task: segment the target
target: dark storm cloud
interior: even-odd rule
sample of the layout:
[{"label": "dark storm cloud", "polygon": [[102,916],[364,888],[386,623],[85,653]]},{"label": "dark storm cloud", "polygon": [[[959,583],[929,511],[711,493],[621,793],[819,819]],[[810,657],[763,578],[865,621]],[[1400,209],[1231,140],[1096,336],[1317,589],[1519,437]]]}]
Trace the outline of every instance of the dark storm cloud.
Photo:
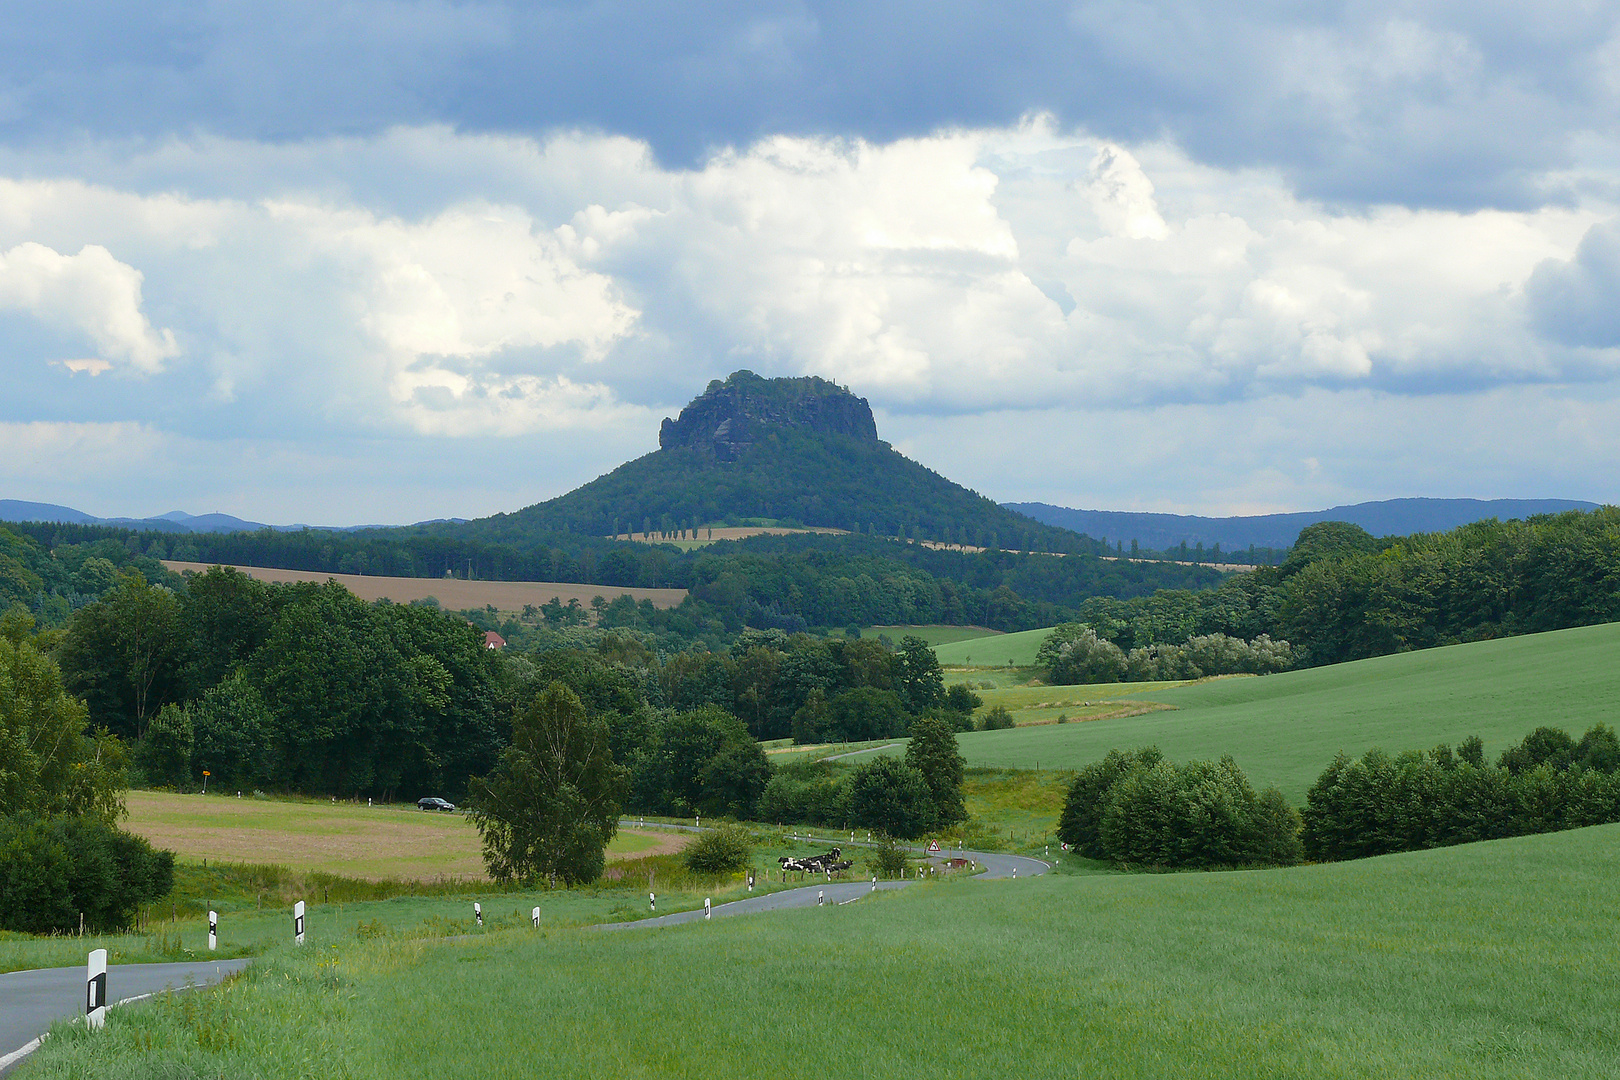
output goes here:
[{"label": "dark storm cloud", "polygon": [[73,130],[99,136],[199,131],[270,140],[373,131],[390,125],[444,122],[465,130],[535,133],[560,127],[594,128],[646,139],[670,164],[691,164],[711,148],[776,133],[852,135],[882,141],[954,125],[996,125],[1037,110],[1122,141],[1169,136],[1208,164],[1277,166],[1304,194],[1351,204],[1382,202],[1455,207],[1532,205],[1567,196],[1537,178],[1571,161],[1578,137],[1615,133],[1614,10],[1608,6],[1119,3],[742,3],[695,5],[641,2],[548,4],[348,2],[253,5],[168,1],[12,4],[0,47],[0,131],[15,144],[54,140]]}]

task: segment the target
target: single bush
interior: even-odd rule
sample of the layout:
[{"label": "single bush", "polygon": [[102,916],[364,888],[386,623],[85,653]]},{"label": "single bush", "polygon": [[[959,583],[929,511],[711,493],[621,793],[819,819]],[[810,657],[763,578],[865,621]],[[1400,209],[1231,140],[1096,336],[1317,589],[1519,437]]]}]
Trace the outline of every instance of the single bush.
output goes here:
[{"label": "single bush", "polygon": [[907,853],[893,838],[884,834],[879,834],[875,846],[871,850],[866,862],[877,876],[886,879],[902,878],[906,876],[910,865]]},{"label": "single bush", "polygon": [[971,714],[983,704],[983,699],[966,684],[958,683],[945,688],[943,706],[947,711],[965,716]]},{"label": "single bush", "polygon": [[738,872],[746,867],[754,847],[752,838],[747,831],[736,825],[728,824],[703,834],[683,851],[683,860],[688,869],[696,873],[721,874]]},{"label": "single bush", "polygon": [[857,767],[851,781],[849,802],[851,819],[862,827],[901,838],[915,839],[936,825],[936,813],[933,795],[922,772],[914,766],[895,758],[881,757]]},{"label": "single bush", "polygon": [[1125,680],[1127,673],[1126,654],[1114,643],[1099,636],[1091,627],[1080,624],[1065,624],[1056,628],[1043,643],[1037,655],[1037,666],[1043,670],[1049,683],[1062,685],[1117,682]]},{"label": "single bush", "polygon": [[980,720],[980,730],[1003,730],[1015,727],[1015,723],[1009,711],[1004,706],[998,705],[988,710]]},{"label": "single bush", "polygon": [[785,766],[773,775],[760,796],[758,815],[760,820],[777,823],[840,826],[849,820],[848,798],[849,791],[847,778],[842,779],[820,763],[805,763]]}]

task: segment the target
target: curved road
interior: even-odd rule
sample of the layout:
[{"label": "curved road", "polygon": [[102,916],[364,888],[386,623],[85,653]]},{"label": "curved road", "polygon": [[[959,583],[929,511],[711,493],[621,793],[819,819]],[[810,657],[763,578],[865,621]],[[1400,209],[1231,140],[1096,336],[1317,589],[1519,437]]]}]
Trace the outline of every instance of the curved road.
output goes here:
[{"label": "curved road", "polygon": [[[804,887],[744,899],[714,906],[711,910],[714,918],[826,904],[845,904],[861,898],[874,890],[871,879],[816,882],[810,878]],[[963,850],[939,852],[940,858],[965,858],[975,861],[982,868],[973,877],[985,880],[1040,876],[1052,869],[1050,864],[1032,857]],[[617,930],[651,926],[665,926],[703,920],[704,911],[700,908],[635,921],[598,925],[599,930]],[[834,838],[806,842],[845,847],[867,847],[866,842]],[[689,832],[704,831],[695,826],[655,823],[636,826]],[[876,888],[882,890],[898,889],[914,883],[915,879],[876,882]],[[641,819],[625,819],[623,824],[634,824]]]},{"label": "curved road", "polygon": [[[39,1036],[57,1019],[83,1015],[86,989],[86,967],[82,964],[71,967],[27,970],[0,974],[0,1076],[10,1071],[38,1045]],[[189,985],[207,986],[243,969],[249,963],[245,958],[205,962],[117,965],[108,967],[107,998],[118,1004]]]}]

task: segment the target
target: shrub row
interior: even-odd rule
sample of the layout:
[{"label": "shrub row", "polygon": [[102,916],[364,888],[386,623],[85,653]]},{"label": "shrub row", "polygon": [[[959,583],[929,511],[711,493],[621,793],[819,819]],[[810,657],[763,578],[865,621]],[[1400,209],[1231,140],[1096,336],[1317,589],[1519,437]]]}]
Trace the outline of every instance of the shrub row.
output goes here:
[{"label": "shrub row", "polygon": [[1505,752],[1495,768],[1485,764],[1479,739],[1470,739],[1458,753],[1447,746],[1392,756],[1374,748],[1355,760],[1341,753],[1311,788],[1303,812],[1303,844],[1308,857],[1319,860],[1339,860],[1620,822],[1620,748],[1611,729],[1599,724],[1579,744],[1557,729],[1538,729],[1520,745]]},{"label": "shrub row", "polygon": [[169,893],[173,887],[174,853],[154,850],[145,840],[89,817],[44,817],[24,813],[0,817],[0,929],[29,933],[65,933],[79,929],[81,912],[85,930],[99,932],[122,930],[130,926],[140,903],[154,901]]},{"label": "shrub row", "polygon": [[1105,759],[1080,770],[1068,793],[1058,830],[1060,838],[1080,854],[1090,858],[1161,868],[1206,868],[1257,865],[1292,865],[1300,860],[1299,817],[1275,788],[1257,794],[1230,756],[1215,762],[1193,762],[1180,766],[1164,760],[1155,747],[1126,752],[1112,751]]},{"label": "shrub row", "polygon": [[1275,641],[1263,633],[1251,642],[1219,633],[1191,637],[1185,644],[1155,644],[1133,648],[1128,652],[1084,624],[1066,624],[1055,629],[1038,650],[1037,663],[1050,683],[1065,685],[1131,681],[1186,680],[1221,674],[1263,674],[1286,670],[1294,664],[1294,653],[1288,641]]}]

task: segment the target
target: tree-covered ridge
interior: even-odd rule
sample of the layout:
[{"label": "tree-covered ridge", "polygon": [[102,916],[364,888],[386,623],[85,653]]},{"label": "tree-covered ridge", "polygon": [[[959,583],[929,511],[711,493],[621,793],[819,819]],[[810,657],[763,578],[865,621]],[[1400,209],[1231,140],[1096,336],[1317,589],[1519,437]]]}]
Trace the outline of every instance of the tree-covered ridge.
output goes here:
[{"label": "tree-covered ridge", "polygon": [[538,532],[574,532],[603,536],[632,532],[684,530],[723,522],[759,519],[848,530],[855,533],[1024,550],[1099,552],[1102,545],[1069,530],[1049,526],[1007,509],[904,457],[880,440],[867,402],[820,378],[766,379],[742,370],[711,386],[673,419],[663,421],[659,450],[627,463],[563,496],[509,514],[463,523],[439,523],[425,528],[440,535],[474,537],[522,546]]},{"label": "tree-covered ridge", "polygon": [[72,536],[54,535],[62,526],[39,524],[0,527],[0,611],[14,603],[23,605],[39,620],[51,626],[60,623],[72,611],[97,599],[115,585],[120,569],[135,569],[151,581],[177,586],[181,579],[165,569],[158,560],[167,557],[168,547],[163,535],[116,528],[86,530],[78,526]]},{"label": "tree-covered ridge", "polygon": [[1161,643],[1180,644],[1197,635],[1223,634],[1249,642],[1263,635],[1292,644],[1298,664],[1315,666],[1428,647],[1620,620],[1620,508],[1607,507],[1591,512],[1573,511],[1523,520],[1478,522],[1444,533],[1376,539],[1354,524],[1324,522],[1304,529],[1283,565],[1234,576],[1207,591],[1168,590],[1129,600],[1096,595],[1082,603],[1080,620],[1124,651]]},{"label": "tree-covered ridge", "polygon": [[533,533],[549,531],[578,532],[601,536],[617,533],[690,529],[706,524],[762,519],[876,535],[992,547],[1053,551],[1102,551],[1100,543],[1012,512],[904,457],[885,443],[844,434],[797,427],[760,425],[751,442],[736,445],[735,456],[719,460],[709,447],[677,445],[640,457],[565,495],[522,510],[462,524],[434,524],[423,529],[442,535],[471,537],[520,544]]},{"label": "tree-covered ridge", "polygon": [[[608,625],[668,634],[675,649],[695,639],[710,642],[748,626],[794,629],[906,623],[980,623],[1001,630],[1031,629],[1076,618],[1083,600],[1099,593],[1120,597],[1144,596],[1166,587],[1207,587],[1223,579],[1218,571],[1190,565],[997,551],[975,552],[941,550],[885,538],[813,535],[759,536],[691,551],[566,533],[538,534],[526,546],[446,537],[418,530],[394,529],[345,534],[315,531],[214,534],[181,537],[102,526],[25,523],[4,527],[43,571],[74,581],[68,568],[94,550],[121,556],[127,566],[176,588],[180,581],[154,560],[166,557],[214,564],[277,567],[308,572],[440,577],[448,571],[486,579],[570,581],[602,586],[602,598],[613,602]],[[684,587],[695,594],[679,608],[666,612],[616,599],[626,587]],[[21,601],[46,623],[57,624],[71,608],[66,599],[38,593],[27,583],[5,597]],[[103,559],[94,591],[73,595],[79,607],[112,588],[118,567]]]}]

